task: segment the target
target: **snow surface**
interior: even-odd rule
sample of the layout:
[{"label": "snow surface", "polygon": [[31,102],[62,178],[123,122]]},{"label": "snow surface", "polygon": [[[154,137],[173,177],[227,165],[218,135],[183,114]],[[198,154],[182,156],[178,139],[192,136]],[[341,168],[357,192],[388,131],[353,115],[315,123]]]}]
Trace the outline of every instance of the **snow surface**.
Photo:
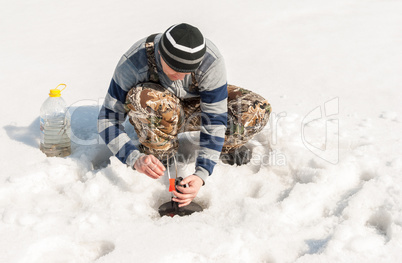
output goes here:
[{"label": "snow surface", "polygon": [[[154,1],[104,0],[94,1],[70,0],[2,1],[0,10],[0,79],[1,93],[0,165],[0,262],[318,262],[401,262],[402,256],[402,114],[401,98],[402,82],[402,0],[350,0],[330,1],[310,0]],[[196,26],[219,47],[226,59],[229,82],[258,92],[271,102],[273,109],[270,125],[249,143],[253,150],[253,161],[249,165],[234,167],[220,163],[195,200],[205,208],[204,212],[185,217],[159,218],[157,207],[170,198],[164,180],[155,181],[128,168],[109,154],[96,132],[96,117],[116,65],[121,55],[137,40],[179,22],[187,22]],[[39,109],[49,90],[64,82],[68,88],[61,94],[72,108],[73,154],[66,158],[47,158],[39,149]],[[181,137],[182,146],[179,150],[189,158],[189,165],[182,165],[182,173],[193,172],[195,148],[184,142],[197,137],[195,133]]]}]

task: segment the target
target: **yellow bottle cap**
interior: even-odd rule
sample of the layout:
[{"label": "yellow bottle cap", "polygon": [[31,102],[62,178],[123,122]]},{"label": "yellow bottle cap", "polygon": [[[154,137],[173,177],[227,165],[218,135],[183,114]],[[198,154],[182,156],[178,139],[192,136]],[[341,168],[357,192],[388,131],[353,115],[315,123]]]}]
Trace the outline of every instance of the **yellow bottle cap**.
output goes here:
[{"label": "yellow bottle cap", "polygon": [[[61,91],[62,91],[66,88],[66,84],[59,84],[55,89],[51,89],[49,95],[51,97],[60,97],[61,95]],[[61,89],[57,89],[61,86],[64,86],[64,88],[60,90]]]}]

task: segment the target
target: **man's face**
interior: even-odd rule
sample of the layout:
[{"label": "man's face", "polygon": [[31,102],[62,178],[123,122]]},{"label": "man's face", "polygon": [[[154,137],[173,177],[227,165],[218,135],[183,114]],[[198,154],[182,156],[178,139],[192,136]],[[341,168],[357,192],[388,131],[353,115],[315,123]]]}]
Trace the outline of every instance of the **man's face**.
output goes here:
[{"label": "man's face", "polygon": [[190,74],[192,73],[186,73],[178,72],[169,67],[163,59],[161,55],[160,58],[162,66],[164,72],[168,77],[170,80],[174,81],[179,80],[183,80],[185,76]]}]

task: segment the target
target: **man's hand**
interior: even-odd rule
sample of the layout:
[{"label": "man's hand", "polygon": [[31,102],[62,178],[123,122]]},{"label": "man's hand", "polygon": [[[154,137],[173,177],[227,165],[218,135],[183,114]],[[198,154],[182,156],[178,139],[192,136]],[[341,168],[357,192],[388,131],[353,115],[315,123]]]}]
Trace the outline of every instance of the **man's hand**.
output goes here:
[{"label": "man's hand", "polygon": [[138,172],[143,173],[148,176],[154,179],[157,179],[164,175],[164,171],[166,170],[164,166],[155,156],[151,155],[144,155],[137,159],[137,160],[134,165],[134,167]]},{"label": "man's hand", "polygon": [[177,197],[172,200],[179,203],[179,207],[182,207],[187,205],[191,203],[191,202],[196,196],[198,192],[203,184],[203,180],[199,177],[195,175],[190,175],[182,180],[180,183],[182,185],[188,184],[188,187],[184,188],[183,186],[177,186],[177,190],[181,192],[181,193],[176,192],[178,191],[173,191],[173,195]]}]

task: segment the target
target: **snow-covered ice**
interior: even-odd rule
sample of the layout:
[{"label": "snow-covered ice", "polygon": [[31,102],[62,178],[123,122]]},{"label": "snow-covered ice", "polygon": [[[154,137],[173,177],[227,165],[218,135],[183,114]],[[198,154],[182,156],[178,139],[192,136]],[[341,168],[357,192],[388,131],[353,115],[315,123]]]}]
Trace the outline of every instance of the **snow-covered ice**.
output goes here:
[{"label": "snow-covered ice", "polygon": [[[323,1],[316,0],[256,1],[138,1],[19,0],[2,2],[0,12],[0,53],[1,119],[0,140],[0,262],[100,262],[400,262],[402,258],[402,107],[400,102],[402,86],[402,1],[359,0]],[[204,212],[185,217],[159,218],[156,208],[169,199],[165,178],[155,181],[127,167],[111,156],[96,132],[96,117],[115,67],[121,55],[138,39],[164,30],[173,23],[186,22],[196,26],[217,45],[225,57],[229,82],[255,91],[268,99],[273,108],[269,125],[247,145],[253,148],[253,162],[236,168],[220,162],[195,200],[204,207]],[[68,84],[62,96],[72,108],[73,154],[65,158],[47,158],[39,149],[39,110],[50,89],[60,83]],[[181,136],[180,151],[189,162],[180,166],[183,174],[192,173],[194,166],[194,147],[185,142],[198,138],[196,133]]]}]

